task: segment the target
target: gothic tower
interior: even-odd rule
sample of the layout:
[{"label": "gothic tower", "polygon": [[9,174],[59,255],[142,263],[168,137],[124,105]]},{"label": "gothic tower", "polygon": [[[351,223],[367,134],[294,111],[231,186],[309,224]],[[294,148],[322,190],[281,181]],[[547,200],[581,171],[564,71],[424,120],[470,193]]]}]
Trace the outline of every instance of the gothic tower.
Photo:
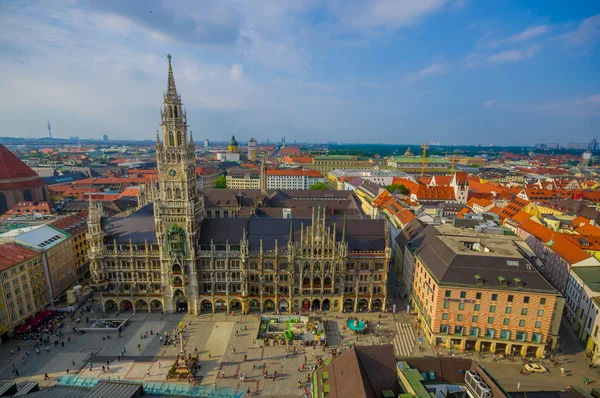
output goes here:
[{"label": "gothic tower", "polygon": [[160,250],[162,281],[165,299],[165,309],[169,311],[186,311],[193,313],[199,311],[197,302],[198,290],[195,261],[198,244],[202,210],[196,187],[195,156],[195,148],[191,134],[188,142],[186,112],[182,105],[181,98],[176,89],[171,63],[171,56],[168,54],[168,85],[164,97],[164,103],[161,112],[162,144],[157,132],[156,154],[157,158],[159,193],[154,205],[157,239]]},{"label": "gothic tower", "polygon": [[91,280],[90,283],[93,286],[101,289],[105,289],[107,285],[107,280],[105,270],[103,265],[103,261],[104,240],[105,234],[101,226],[101,221],[104,214],[102,205],[99,201],[93,202],[90,197],[89,203],[88,228],[87,238],[89,243],[89,247],[88,254],[90,261]]}]

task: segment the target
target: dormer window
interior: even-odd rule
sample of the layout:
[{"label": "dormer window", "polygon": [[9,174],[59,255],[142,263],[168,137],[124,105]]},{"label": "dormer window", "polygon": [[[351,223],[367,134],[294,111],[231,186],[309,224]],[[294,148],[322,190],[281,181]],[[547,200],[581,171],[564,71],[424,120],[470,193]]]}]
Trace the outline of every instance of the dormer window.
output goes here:
[{"label": "dormer window", "polygon": [[507,282],[505,278],[501,276],[499,276],[498,279],[499,283],[501,287],[507,287]]},{"label": "dormer window", "polygon": [[517,287],[521,287],[523,286],[522,283],[521,279],[517,277],[518,278],[514,278],[515,286]]},{"label": "dormer window", "polygon": [[476,285],[478,286],[482,286],[483,284],[483,279],[479,274],[475,275]]}]

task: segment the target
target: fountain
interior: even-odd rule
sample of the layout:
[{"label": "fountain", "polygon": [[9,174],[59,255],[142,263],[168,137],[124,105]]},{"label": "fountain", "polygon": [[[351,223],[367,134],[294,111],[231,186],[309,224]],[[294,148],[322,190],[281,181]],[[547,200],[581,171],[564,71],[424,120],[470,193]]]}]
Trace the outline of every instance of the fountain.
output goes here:
[{"label": "fountain", "polygon": [[347,327],[351,330],[357,332],[363,332],[367,326],[365,322],[357,319],[349,319],[346,323]]}]

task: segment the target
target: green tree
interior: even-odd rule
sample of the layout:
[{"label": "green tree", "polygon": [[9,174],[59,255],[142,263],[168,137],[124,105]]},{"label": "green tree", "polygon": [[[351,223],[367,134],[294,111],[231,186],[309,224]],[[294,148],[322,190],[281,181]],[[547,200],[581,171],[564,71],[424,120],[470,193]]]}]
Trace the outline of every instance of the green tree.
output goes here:
[{"label": "green tree", "polygon": [[394,184],[386,186],[386,188],[389,192],[394,193],[397,191],[401,193],[403,195],[408,195],[409,193],[409,191],[404,185],[400,184]]},{"label": "green tree", "polygon": [[322,191],[327,190],[327,187],[325,183],[321,182],[318,182],[308,188],[311,190],[320,190]]},{"label": "green tree", "polygon": [[227,184],[226,177],[224,176],[220,176],[216,179],[215,184],[215,188],[220,188],[222,189],[227,188]]}]

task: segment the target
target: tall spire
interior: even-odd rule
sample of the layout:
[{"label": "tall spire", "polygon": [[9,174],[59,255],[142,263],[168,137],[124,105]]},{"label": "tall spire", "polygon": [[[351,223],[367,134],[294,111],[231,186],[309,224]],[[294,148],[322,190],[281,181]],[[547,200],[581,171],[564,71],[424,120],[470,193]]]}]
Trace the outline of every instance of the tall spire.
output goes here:
[{"label": "tall spire", "polygon": [[167,90],[165,94],[165,103],[180,103],[180,98],[177,92],[172,68],[171,59],[172,58],[170,54],[167,55],[168,61],[168,85]]},{"label": "tall spire", "polygon": [[288,244],[293,244],[294,242],[294,234],[293,223],[293,219],[294,218],[290,217],[290,226],[289,233]]}]

